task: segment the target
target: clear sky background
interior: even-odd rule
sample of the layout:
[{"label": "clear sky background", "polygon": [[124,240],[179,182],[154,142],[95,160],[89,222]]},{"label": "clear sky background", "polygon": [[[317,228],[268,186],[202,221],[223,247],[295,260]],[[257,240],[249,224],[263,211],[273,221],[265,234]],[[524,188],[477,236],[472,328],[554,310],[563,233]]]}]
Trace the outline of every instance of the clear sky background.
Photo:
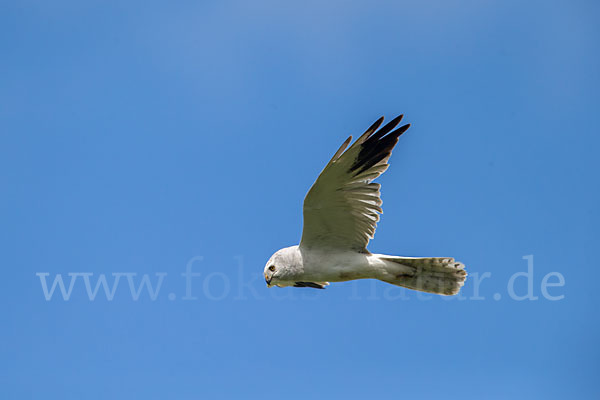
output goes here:
[{"label": "clear sky background", "polygon": [[[187,399],[246,398],[275,399],[335,398],[586,399],[599,398],[598,225],[600,8],[595,1],[311,1],[295,2],[273,1],[56,1],[4,1],[0,6],[0,305],[0,396],[4,399]],[[409,256],[453,256],[465,263],[470,274],[460,298],[420,296],[374,281],[330,285],[327,290],[266,288],[261,271],[274,250],[297,243],[301,233],[303,197],[326,162],[349,134],[359,134],[382,114],[389,119],[403,112],[412,126],[395,149],[388,172],[381,179],[385,212],[370,251]],[[61,273],[67,286],[72,272],[88,273],[93,287],[101,273],[113,284],[113,273],[128,273],[136,288],[145,273],[156,288],[159,273],[166,273],[155,301],[144,288],[137,301],[133,300],[124,275],[110,302],[102,290],[90,301],[81,275],[75,279],[71,296],[63,301],[59,288],[47,302],[37,273],[48,273],[48,285]],[[510,296],[508,284],[514,274],[528,271],[527,255],[533,255],[532,300],[517,301]],[[565,297],[552,301],[542,296],[542,278],[553,271],[563,275],[564,286],[547,288],[550,296]],[[196,300],[186,299],[185,267],[192,260],[191,294]],[[528,293],[526,276],[513,281],[516,296]],[[560,283],[556,274],[547,282]]]}]

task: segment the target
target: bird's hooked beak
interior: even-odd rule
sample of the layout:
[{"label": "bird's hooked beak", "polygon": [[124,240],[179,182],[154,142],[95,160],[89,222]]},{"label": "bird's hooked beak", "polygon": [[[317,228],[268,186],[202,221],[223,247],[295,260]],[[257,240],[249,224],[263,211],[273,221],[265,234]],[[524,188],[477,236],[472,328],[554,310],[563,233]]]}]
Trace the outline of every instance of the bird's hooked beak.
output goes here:
[{"label": "bird's hooked beak", "polygon": [[268,278],[267,274],[263,275],[265,276],[265,281],[267,285],[268,288],[272,287],[271,282],[272,278]]}]

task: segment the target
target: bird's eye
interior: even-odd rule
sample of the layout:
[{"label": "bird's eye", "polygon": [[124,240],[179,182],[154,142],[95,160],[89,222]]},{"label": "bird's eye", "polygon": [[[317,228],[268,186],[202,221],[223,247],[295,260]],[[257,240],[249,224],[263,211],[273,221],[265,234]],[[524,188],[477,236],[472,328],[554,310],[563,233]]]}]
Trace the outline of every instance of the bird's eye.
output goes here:
[{"label": "bird's eye", "polygon": [[272,264],[269,268],[270,271],[275,271],[275,266],[273,265]]}]

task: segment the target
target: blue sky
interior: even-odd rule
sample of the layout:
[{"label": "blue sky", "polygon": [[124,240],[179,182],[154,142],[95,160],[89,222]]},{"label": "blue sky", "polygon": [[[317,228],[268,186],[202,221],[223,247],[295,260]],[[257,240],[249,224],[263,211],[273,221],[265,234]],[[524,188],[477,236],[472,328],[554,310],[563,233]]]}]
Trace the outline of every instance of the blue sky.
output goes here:
[{"label": "blue sky", "polygon": [[[598,205],[599,6],[594,1],[202,2],[17,1],[0,4],[0,225],[1,266],[0,396],[7,399],[367,398],[597,398],[600,357],[597,287]],[[389,119],[401,113],[412,126],[395,149],[388,172],[381,179],[385,212],[370,251],[409,256],[453,256],[465,263],[470,274],[460,299],[422,296],[373,281],[335,284],[323,291],[304,289],[267,289],[262,278],[263,265],[275,250],[299,242],[302,198],[326,162],[349,134],[359,134],[382,114]],[[111,301],[101,291],[90,301],[83,275],[76,275],[67,301],[57,291],[46,301],[39,273],[47,273],[48,286],[59,273],[68,288],[70,273],[84,273],[93,287],[102,273],[110,284],[122,274]],[[514,294],[525,295],[529,281],[537,300],[516,301],[509,293],[510,276],[528,270],[528,255],[533,255],[533,274],[514,280]],[[144,287],[135,301],[127,283],[139,285],[145,273],[157,291],[154,301]],[[547,288],[554,301],[543,296],[541,283],[548,273],[560,273],[565,285]],[[187,264],[200,275],[191,279],[191,299],[185,300]]]}]

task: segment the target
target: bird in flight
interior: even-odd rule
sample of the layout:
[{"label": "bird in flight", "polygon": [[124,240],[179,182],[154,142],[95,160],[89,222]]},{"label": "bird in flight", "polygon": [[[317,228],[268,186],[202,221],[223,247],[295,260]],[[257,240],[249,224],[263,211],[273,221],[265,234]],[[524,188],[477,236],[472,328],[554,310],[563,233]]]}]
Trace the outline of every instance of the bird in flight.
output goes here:
[{"label": "bird in flight", "polygon": [[404,116],[400,115],[379,129],[384,118],[380,118],[349,147],[352,140],[352,135],[342,144],[322,171],[304,199],[303,212],[304,224],[300,244],[279,250],[271,256],[264,269],[264,276],[268,287],[308,287],[322,289],[331,282],[340,282],[359,279],[376,279],[395,285],[419,291],[444,295],[456,295],[463,285],[467,275],[463,264],[449,257],[405,257],[370,253],[367,249],[368,241],[373,238],[381,210],[380,184],[371,182],[387,170],[391,153],[399,138],[411,125],[407,124],[395,129]]}]

